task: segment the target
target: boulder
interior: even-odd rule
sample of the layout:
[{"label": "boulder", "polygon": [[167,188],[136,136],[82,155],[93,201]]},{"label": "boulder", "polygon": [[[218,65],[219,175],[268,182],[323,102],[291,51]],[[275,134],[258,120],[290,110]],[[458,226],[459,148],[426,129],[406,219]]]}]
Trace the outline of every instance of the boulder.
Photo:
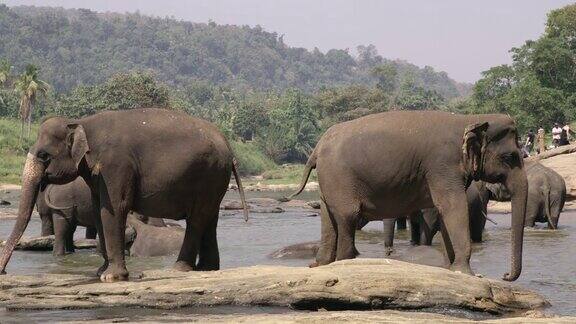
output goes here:
[{"label": "boulder", "polygon": [[500,281],[466,275],[439,268],[386,259],[356,259],[335,262],[329,265],[313,268],[262,265],[209,272],[146,271],[134,281],[111,283],[96,282],[95,278],[78,275],[48,274],[26,276],[10,275],[0,276],[0,306],[9,310],[26,309],[53,309],[123,307],[144,307],[170,309],[192,306],[240,305],[253,306],[282,306],[302,310],[412,309],[425,309],[436,307],[447,309],[476,311],[497,314],[515,313],[544,307],[549,304],[543,297],[524,288]]},{"label": "boulder", "polygon": [[[43,251],[52,251],[55,238],[53,234],[48,236],[44,236],[31,238],[21,238],[15,249],[20,250]],[[74,247],[77,249],[91,249],[97,247],[97,240],[93,239],[80,239],[74,241]],[[0,241],[0,246],[4,246],[6,241]]]}]

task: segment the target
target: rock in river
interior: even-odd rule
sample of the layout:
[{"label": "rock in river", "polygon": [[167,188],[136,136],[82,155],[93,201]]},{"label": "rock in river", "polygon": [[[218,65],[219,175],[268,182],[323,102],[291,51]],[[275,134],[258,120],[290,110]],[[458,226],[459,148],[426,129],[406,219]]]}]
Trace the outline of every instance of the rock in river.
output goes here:
[{"label": "rock in river", "polygon": [[436,307],[487,312],[493,314],[503,314],[540,308],[548,304],[544,298],[524,288],[500,281],[466,275],[439,268],[385,259],[355,259],[341,261],[315,268],[275,266],[255,266],[208,272],[145,271],[140,279],[128,282],[100,283],[96,278],[76,275],[50,274],[27,276],[8,275],[0,276],[0,306],[10,309],[58,309],[108,307],[112,306],[129,307],[145,307],[171,309],[190,306],[243,305],[291,307],[295,309],[321,309],[332,310],[363,309],[420,309]]}]

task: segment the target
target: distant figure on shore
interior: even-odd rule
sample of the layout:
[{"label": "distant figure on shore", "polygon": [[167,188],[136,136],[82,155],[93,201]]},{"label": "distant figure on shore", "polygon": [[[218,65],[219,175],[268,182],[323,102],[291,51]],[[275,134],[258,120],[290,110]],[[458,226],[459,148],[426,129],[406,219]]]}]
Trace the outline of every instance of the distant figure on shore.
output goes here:
[{"label": "distant figure on shore", "polygon": [[526,140],[524,146],[524,150],[526,154],[526,155],[530,156],[531,153],[534,146],[536,136],[532,129],[530,129],[527,134],[526,136]]},{"label": "distant figure on shore", "polygon": [[537,135],[537,142],[538,144],[537,148],[537,152],[538,154],[542,153],[546,150],[545,145],[545,131],[541,126],[538,130]]},{"label": "distant figure on shore", "polygon": [[562,131],[560,141],[560,146],[566,145],[570,145],[571,133],[573,133],[573,132],[570,128],[569,124],[567,123],[562,127]]},{"label": "distant figure on shore", "polygon": [[555,148],[560,146],[560,141],[562,132],[562,128],[560,127],[558,123],[555,123],[553,128],[552,129],[552,144]]}]

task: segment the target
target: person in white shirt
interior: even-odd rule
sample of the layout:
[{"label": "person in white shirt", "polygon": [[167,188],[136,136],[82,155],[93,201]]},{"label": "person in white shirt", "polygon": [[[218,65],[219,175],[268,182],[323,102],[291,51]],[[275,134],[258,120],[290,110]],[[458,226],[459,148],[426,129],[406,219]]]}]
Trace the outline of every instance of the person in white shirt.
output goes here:
[{"label": "person in white shirt", "polygon": [[553,128],[552,129],[552,143],[554,147],[558,147],[560,145],[560,141],[561,137],[562,129],[559,125],[558,123],[555,123]]}]

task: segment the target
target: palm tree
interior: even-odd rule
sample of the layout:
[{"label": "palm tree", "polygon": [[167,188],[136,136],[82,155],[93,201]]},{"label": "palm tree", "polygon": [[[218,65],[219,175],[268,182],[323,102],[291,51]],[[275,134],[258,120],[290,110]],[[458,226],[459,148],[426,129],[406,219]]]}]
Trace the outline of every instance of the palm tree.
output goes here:
[{"label": "palm tree", "polygon": [[24,125],[27,121],[28,125],[27,137],[30,137],[31,123],[31,119],[34,107],[35,107],[37,95],[40,94],[45,95],[49,89],[49,84],[44,81],[38,79],[39,68],[32,64],[28,64],[24,72],[20,76],[15,85],[15,90],[20,93],[21,100],[20,101],[20,117],[22,122],[21,131],[21,141],[24,133]]},{"label": "palm tree", "polygon": [[[11,77],[11,73],[12,67],[8,61],[4,59],[0,60],[0,89],[1,89],[7,84]],[[0,104],[4,104],[3,98],[0,95]]]}]

